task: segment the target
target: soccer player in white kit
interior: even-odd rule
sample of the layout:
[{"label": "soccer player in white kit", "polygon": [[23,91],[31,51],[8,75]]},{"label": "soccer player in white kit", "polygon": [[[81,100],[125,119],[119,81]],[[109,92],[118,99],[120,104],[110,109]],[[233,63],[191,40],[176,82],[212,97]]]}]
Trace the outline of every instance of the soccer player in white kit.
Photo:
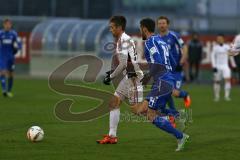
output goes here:
[{"label": "soccer player in white kit", "polygon": [[214,74],[214,82],[213,86],[214,94],[214,101],[219,101],[220,97],[220,90],[221,88],[220,83],[222,78],[224,78],[225,84],[224,89],[225,93],[225,97],[224,97],[226,101],[230,101],[231,79],[231,71],[228,63],[229,61],[229,57],[228,53],[230,48],[230,46],[224,43],[224,36],[219,34],[217,37],[217,44],[214,46],[213,47],[211,57],[212,66]]},{"label": "soccer player in white kit", "polygon": [[105,135],[102,140],[97,140],[97,143],[102,144],[116,144],[118,140],[117,137],[117,129],[120,118],[120,105],[122,101],[126,98],[128,98],[131,105],[132,104],[137,103],[142,101],[143,97],[143,89],[142,85],[140,81],[143,77],[143,73],[138,64],[137,63],[137,55],[134,42],[129,35],[125,34],[126,21],[125,17],[121,16],[114,16],[110,19],[109,24],[110,30],[116,42],[116,49],[115,54],[118,59],[119,63],[114,71],[109,71],[104,79],[105,84],[109,85],[111,80],[123,74],[124,76],[120,82],[109,104],[110,111],[109,126],[109,131],[108,135]]}]

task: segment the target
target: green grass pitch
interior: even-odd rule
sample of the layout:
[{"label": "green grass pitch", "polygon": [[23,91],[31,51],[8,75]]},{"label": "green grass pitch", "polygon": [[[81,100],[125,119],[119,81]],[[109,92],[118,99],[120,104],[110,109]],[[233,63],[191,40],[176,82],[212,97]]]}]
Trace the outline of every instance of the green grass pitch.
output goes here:
[{"label": "green grass pitch", "polygon": [[[221,101],[218,103],[213,102],[212,89],[211,85],[190,85],[183,87],[190,92],[192,96],[193,124],[187,129],[187,133],[191,136],[191,140],[183,152],[175,153],[176,143],[174,138],[148,123],[124,122],[120,123],[118,131],[119,143],[115,145],[98,145],[95,141],[108,132],[108,116],[89,122],[62,122],[54,116],[54,105],[63,98],[73,98],[76,102],[72,107],[73,112],[83,111],[88,108],[94,107],[99,102],[81,97],[75,97],[60,95],[50,90],[46,80],[22,79],[16,79],[14,89],[15,97],[11,99],[0,97],[0,160],[84,160],[136,160],[155,159],[196,160],[224,160],[228,159],[235,160],[239,159],[240,155],[239,149],[240,139],[240,120],[239,116],[240,112],[240,88],[236,86],[233,87],[232,94],[232,102]],[[29,142],[26,138],[27,129],[33,125],[39,125],[45,130],[45,137],[43,141],[39,143],[35,143]],[[103,89],[111,91],[111,87],[106,87],[103,85],[89,85],[89,86]],[[126,105],[122,107],[121,112],[130,111]],[[178,99],[177,104],[183,104]]]}]

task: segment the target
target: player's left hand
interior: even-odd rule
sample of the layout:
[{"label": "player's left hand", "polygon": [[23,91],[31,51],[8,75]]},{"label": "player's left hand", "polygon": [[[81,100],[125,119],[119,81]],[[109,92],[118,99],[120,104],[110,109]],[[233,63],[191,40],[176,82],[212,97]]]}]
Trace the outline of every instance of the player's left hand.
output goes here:
[{"label": "player's left hand", "polygon": [[216,73],[218,71],[217,68],[214,67],[213,69],[213,73]]},{"label": "player's left hand", "polygon": [[238,72],[238,68],[237,67],[233,67],[232,70],[235,74],[236,73]]},{"label": "player's left hand", "polygon": [[184,68],[180,65],[177,65],[175,69],[177,72],[181,72],[183,69]]},{"label": "player's left hand", "polygon": [[18,49],[14,48],[13,50],[13,54],[16,55],[18,53]]}]

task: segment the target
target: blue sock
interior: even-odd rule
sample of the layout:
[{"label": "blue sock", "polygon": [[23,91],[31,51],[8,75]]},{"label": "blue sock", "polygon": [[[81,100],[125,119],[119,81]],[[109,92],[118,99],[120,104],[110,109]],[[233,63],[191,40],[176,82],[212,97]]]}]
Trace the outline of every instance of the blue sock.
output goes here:
[{"label": "blue sock", "polygon": [[6,93],[6,77],[3,75],[1,75],[0,77],[2,89],[3,94],[5,91]]},{"label": "blue sock", "polygon": [[188,92],[181,90],[180,89],[180,93],[179,98],[184,98],[188,96]]},{"label": "blue sock", "polygon": [[157,127],[173,135],[178,139],[182,139],[183,137],[183,133],[174,128],[169,121],[159,116],[158,116],[153,120],[153,124]]},{"label": "blue sock", "polygon": [[8,80],[8,92],[11,92],[13,84],[13,77],[9,77]]},{"label": "blue sock", "polygon": [[176,110],[174,102],[172,95],[168,100],[168,105],[170,109],[175,110]]}]

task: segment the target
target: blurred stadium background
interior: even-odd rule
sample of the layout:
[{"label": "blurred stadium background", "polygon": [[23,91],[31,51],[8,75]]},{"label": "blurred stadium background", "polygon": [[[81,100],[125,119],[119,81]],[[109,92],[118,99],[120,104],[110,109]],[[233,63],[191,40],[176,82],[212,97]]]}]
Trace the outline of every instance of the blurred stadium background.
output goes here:
[{"label": "blurred stadium background", "polygon": [[[25,0],[0,0],[1,4],[0,9],[1,20],[7,17],[13,19],[14,28],[18,31],[24,45],[22,53],[17,55],[17,74],[43,77],[47,77],[56,67],[70,57],[83,54],[90,54],[98,56],[104,59],[107,65],[112,53],[104,51],[104,45],[112,41],[112,37],[108,30],[108,18],[116,14],[121,14],[126,16],[128,21],[127,28],[127,33],[133,36],[137,43],[140,55],[142,52],[142,43],[138,31],[139,21],[142,17],[149,17],[156,18],[161,15],[165,15],[169,17],[171,21],[171,29],[178,31],[186,42],[189,40],[191,32],[195,31],[199,33],[201,39],[204,44],[202,66],[200,77],[200,81],[209,81],[209,69],[211,46],[215,39],[216,34],[223,33],[229,42],[233,39],[234,35],[238,33],[240,29],[240,0],[191,0],[147,0],[105,0],[103,3],[98,0],[43,0],[39,1]],[[106,70],[106,64],[103,70]]]},{"label": "blurred stadium background", "polygon": [[[210,55],[212,46],[218,33],[223,33],[226,37],[227,42],[231,42],[235,35],[240,32],[240,0],[0,0],[0,21],[7,17],[11,19],[23,42],[22,52],[17,54],[16,79],[14,83],[14,92],[15,96],[11,99],[0,96],[0,159],[7,160],[13,159],[50,160],[83,159],[88,160],[93,159],[104,160],[120,159],[118,160],[133,159],[141,160],[150,159],[181,159],[196,160],[200,159],[209,160],[238,160],[239,156],[240,130],[239,125],[240,121],[239,116],[240,108],[239,87],[234,86],[231,93],[232,102],[227,102],[221,99],[219,103],[213,102],[212,81],[212,72],[210,62]],[[156,18],[161,15],[169,16],[171,23],[171,29],[175,30],[181,34],[185,42],[189,41],[192,31],[199,32],[200,39],[204,45],[199,81],[204,85],[195,84],[183,85],[184,89],[190,92],[192,97],[193,123],[187,130],[193,140],[182,153],[175,153],[176,142],[172,137],[152,126],[147,123],[122,122],[119,127],[119,144],[112,146],[107,145],[101,146],[94,143],[101,135],[107,133],[109,120],[108,116],[86,123],[72,123],[59,120],[54,112],[54,106],[61,100],[68,98],[74,101],[71,111],[75,114],[94,108],[100,101],[83,97],[57,93],[49,88],[47,79],[54,69],[72,57],[85,54],[96,55],[105,61],[104,66],[100,73],[104,73],[109,67],[112,53],[103,48],[113,39],[108,30],[108,20],[111,15],[121,14],[127,17],[128,22],[126,32],[135,38],[138,49],[138,53],[142,55],[142,41],[139,34],[139,20],[143,17],[149,17]],[[45,132],[45,140],[41,143],[33,144],[27,141],[26,136],[27,129],[34,125],[41,126]],[[104,85],[100,83],[83,83],[74,80],[70,83],[107,91],[113,93],[113,87]],[[79,79],[85,70],[78,69],[70,75]],[[121,114],[129,113],[129,109],[126,105],[121,108]],[[176,105],[179,109],[183,107],[182,101],[176,100]]]}]

